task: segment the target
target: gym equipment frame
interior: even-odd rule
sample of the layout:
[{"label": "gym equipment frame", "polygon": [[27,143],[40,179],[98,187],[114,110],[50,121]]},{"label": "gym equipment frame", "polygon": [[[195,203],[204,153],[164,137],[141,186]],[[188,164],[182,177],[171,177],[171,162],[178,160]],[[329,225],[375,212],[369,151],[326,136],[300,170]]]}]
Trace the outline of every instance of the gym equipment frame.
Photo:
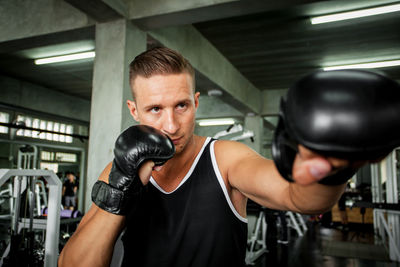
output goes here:
[{"label": "gym equipment frame", "polygon": [[[49,188],[48,211],[49,209],[47,219],[43,219],[47,222],[46,227],[45,251],[44,262],[44,267],[55,267],[57,266],[60,223],[60,212],[61,194],[62,184],[59,178],[52,171],[46,170],[18,169],[0,169],[0,187],[8,180],[13,177],[15,177],[17,183],[21,183],[21,180],[25,177],[31,179],[42,176],[47,182]],[[21,195],[19,191],[13,214],[12,227],[16,232],[19,229],[27,226],[26,220],[18,220],[20,206],[19,204]],[[0,265],[2,267],[4,258],[8,255],[10,246],[8,247],[1,258]],[[30,228],[32,228],[33,220],[28,224]],[[24,225],[21,227],[20,224]]]}]

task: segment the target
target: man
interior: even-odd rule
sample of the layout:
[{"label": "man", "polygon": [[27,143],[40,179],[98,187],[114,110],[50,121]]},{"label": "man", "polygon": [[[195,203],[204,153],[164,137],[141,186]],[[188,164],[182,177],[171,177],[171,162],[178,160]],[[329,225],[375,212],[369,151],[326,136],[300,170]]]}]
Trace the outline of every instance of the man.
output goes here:
[{"label": "man", "polygon": [[76,195],[78,187],[78,186],[75,175],[71,172],[67,172],[66,175],[66,180],[63,185],[62,194],[64,198],[64,208],[67,209],[74,210],[76,207]]},{"label": "man", "polygon": [[[120,177],[126,168],[120,168],[115,160],[106,167],[99,178],[102,184],[93,197],[98,205],[93,205],[84,217],[76,231],[64,248],[59,259],[59,266],[109,266],[116,240],[126,226],[126,230],[122,239],[124,243],[124,266],[243,266],[244,262],[247,234],[246,205],[248,197],[263,206],[273,209],[286,210],[311,214],[321,213],[335,204],[343,191],[345,185],[328,186],[317,183],[334,169],[349,165],[346,160],[320,156],[300,145],[293,166],[293,177],[296,183],[289,183],[281,177],[272,161],[264,158],[243,144],[236,142],[219,140],[214,142],[207,138],[194,135],[195,121],[195,114],[199,104],[199,93],[195,91],[194,71],[189,62],[176,52],[167,48],[156,48],[138,55],[130,66],[130,82],[134,101],[128,100],[127,104],[133,118],[141,124],[151,126],[169,137],[175,147],[175,154],[162,167],[150,160],[145,161],[137,170],[142,184],[146,186],[134,200],[129,202],[132,207],[128,213],[112,212],[113,208],[107,207],[109,200],[104,198],[97,202],[99,193],[112,197],[106,188],[116,175]],[[123,174],[124,180],[119,180],[111,186],[124,183],[131,176]]]}]

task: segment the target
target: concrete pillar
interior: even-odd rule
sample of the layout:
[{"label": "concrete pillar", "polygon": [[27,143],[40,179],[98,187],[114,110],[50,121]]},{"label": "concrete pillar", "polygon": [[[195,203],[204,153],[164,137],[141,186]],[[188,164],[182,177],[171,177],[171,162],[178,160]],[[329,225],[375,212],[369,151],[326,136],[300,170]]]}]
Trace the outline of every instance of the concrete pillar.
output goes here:
[{"label": "concrete pillar", "polygon": [[286,96],[287,92],[287,89],[273,89],[269,90],[266,90],[262,91],[262,103],[261,114],[265,116],[276,116],[279,112],[281,98]]},{"label": "concrete pillar", "polygon": [[257,152],[261,154],[262,154],[263,128],[263,119],[261,116],[255,115],[249,116],[249,115],[245,117],[244,126],[244,131],[249,130],[254,132],[253,143],[249,138],[244,140],[243,142]]},{"label": "concrete pillar", "polygon": [[138,29],[125,19],[113,21],[96,25],[96,56],[94,65],[92,98],[91,105],[90,134],[88,160],[88,167],[85,194],[85,211],[88,210],[91,204],[91,189],[93,185],[106,165],[113,159],[113,149],[115,141],[120,132],[135,123],[126,106],[126,100],[132,98],[129,86],[129,64],[136,55],[146,50],[146,34]]}]

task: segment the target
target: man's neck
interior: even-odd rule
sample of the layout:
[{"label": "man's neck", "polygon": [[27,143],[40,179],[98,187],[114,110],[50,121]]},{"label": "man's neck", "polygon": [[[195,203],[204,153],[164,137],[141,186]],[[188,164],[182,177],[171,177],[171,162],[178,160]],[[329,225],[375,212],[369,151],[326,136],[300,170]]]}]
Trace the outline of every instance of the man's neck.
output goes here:
[{"label": "man's neck", "polygon": [[159,185],[163,187],[164,190],[168,191],[172,188],[174,189],[180,182],[184,177],[190,168],[199,152],[204,142],[204,138],[194,135],[185,147],[180,153],[175,155],[173,158],[166,162],[161,170],[157,172],[153,171],[152,175],[156,180]]}]

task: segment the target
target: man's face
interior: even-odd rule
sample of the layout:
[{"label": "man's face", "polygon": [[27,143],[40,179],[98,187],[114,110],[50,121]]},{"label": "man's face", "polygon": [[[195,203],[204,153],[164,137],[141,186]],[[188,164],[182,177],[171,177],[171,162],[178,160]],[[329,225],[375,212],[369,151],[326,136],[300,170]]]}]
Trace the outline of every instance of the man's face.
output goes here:
[{"label": "man's face", "polygon": [[191,139],[193,135],[195,124],[195,115],[198,105],[199,93],[193,94],[193,82],[191,76],[186,73],[177,74],[155,75],[148,78],[137,76],[133,82],[135,97],[135,101],[127,101],[128,106],[134,119],[141,124],[148,125],[160,130],[171,138],[175,145],[176,153],[180,153]]}]

